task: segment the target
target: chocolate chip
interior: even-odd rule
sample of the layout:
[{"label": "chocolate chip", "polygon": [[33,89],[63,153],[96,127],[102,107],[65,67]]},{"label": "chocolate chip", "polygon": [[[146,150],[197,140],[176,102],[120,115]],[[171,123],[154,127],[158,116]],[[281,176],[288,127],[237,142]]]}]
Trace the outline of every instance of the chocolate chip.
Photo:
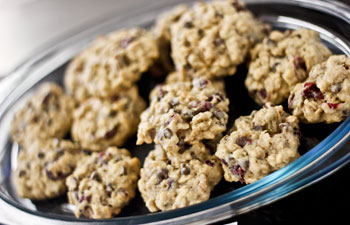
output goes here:
[{"label": "chocolate chip", "polygon": [[45,156],[45,154],[41,152],[39,152],[37,156],[39,157],[37,158],[43,159]]},{"label": "chocolate chip", "polygon": [[196,100],[192,100],[189,104],[189,106],[188,104],[189,108],[194,108],[198,107],[198,106],[200,102]]},{"label": "chocolate chip", "polygon": [[111,110],[109,114],[109,117],[115,117],[117,115],[117,111],[115,110]]},{"label": "chocolate chip", "polygon": [[203,103],[200,109],[199,108],[200,112],[202,112],[209,111],[213,106],[211,102],[206,101],[205,103],[204,101],[204,105]]},{"label": "chocolate chip", "polygon": [[173,105],[173,107],[179,105],[179,99],[177,98],[173,98],[170,103],[172,107]]},{"label": "chocolate chip", "polygon": [[53,160],[54,161],[56,161],[65,154],[65,152],[62,148],[61,150],[57,151]]},{"label": "chocolate chip", "polygon": [[183,175],[187,175],[190,174],[190,168],[189,168],[184,164],[182,164],[180,169],[180,173]]},{"label": "chocolate chip", "polygon": [[111,194],[114,190],[114,188],[112,184],[107,184],[106,187],[106,192],[108,197],[111,197]]},{"label": "chocolate chip", "polygon": [[70,173],[71,172],[67,173],[62,173],[61,171],[57,173],[56,177],[51,171],[49,171],[46,167],[46,172],[47,176],[49,179],[54,181],[61,180],[67,177]]},{"label": "chocolate chip", "polygon": [[130,65],[131,63],[129,58],[127,57],[129,56],[123,55],[117,58],[119,67],[122,68],[124,68]]},{"label": "chocolate chip", "polygon": [[252,142],[252,141],[249,137],[245,136],[241,137],[240,137],[236,139],[236,144],[243,148],[246,144],[251,144]]},{"label": "chocolate chip", "polygon": [[220,159],[220,160],[224,165],[228,166],[229,165],[227,161],[223,159]]},{"label": "chocolate chip", "polygon": [[223,38],[218,37],[216,39],[215,37],[214,43],[216,47],[221,46],[219,45],[224,45],[225,44],[225,40],[221,39]]},{"label": "chocolate chip", "polygon": [[166,128],[164,129],[159,132],[160,139],[162,139],[164,136],[164,138],[168,138],[168,139],[172,137],[173,133],[169,128]]},{"label": "chocolate chip", "polygon": [[101,182],[102,180],[99,174],[95,171],[91,173],[93,174],[90,175],[90,180],[96,180],[97,182]]},{"label": "chocolate chip", "polygon": [[131,42],[135,40],[135,37],[126,37],[128,38],[124,38],[121,42],[120,45],[122,48],[126,48]]},{"label": "chocolate chip", "polygon": [[302,135],[300,130],[298,128],[294,128],[293,130],[293,134],[298,136],[299,141],[300,140]]},{"label": "chocolate chip", "polygon": [[189,21],[187,21],[186,23],[185,21],[184,27],[187,28],[193,28],[193,23]]},{"label": "chocolate chip", "polygon": [[268,98],[267,97],[267,93],[266,89],[262,89],[258,91],[258,94],[264,99]]},{"label": "chocolate chip", "polygon": [[22,170],[20,170],[19,173],[19,177],[22,177],[26,175],[26,171]]},{"label": "chocolate chip", "polygon": [[112,96],[111,100],[114,102],[121,100],[120,99],[120,98],[119,94],[114,94],[116,95]]},{"label": "chocolate chip", "polygon": [[223,18],[223,14],[219,12],[216,11],[215,13],[215,17],[219,18]]},{"label": "chocolate chip", "polygon": [[115,136],[118,130],[119,126],[117,124],[116,126],[111,129],[112,130],[107,131],[104,137],[106,139],[110,139]]},{"label": "chocolate chip", "polygon": [[239,12],[240,11],[245,10],[245,8],[238,0],[234,0],[234,2],[232,4],[235,9]]},{"label": "chocolate chip", "polygon": [[343,86],[339,83],[335,84],[333,84],[330,89],[332,93],[337,93],[341,91],[342,87]]},{"label": "chocolate chip", "polygon": [[305,71],[307,70],[306,66],[305,61],[301,56],[295,56],[293,60],[294,68],[297,69],[303,69]]},{"label": "chocolate chip", "polygon": [[264,129],[264,127],[260,125],[256,125],[253,121],[252,126],[253,130],[260,131]]},{"label": "chocolate chip", "polygon": [[199,37],[203,37],[204,33],[205,32],[201,29],[198,29],[198,33]]},{"label": "chocolate chip", "polygon": [[157,183],[155,184],[160,184],[163,180],[168,178],[168,170],[166,168],[162,168],[162,169],[158,171],[156,177],[157,175]]},{"label": "chocolate chip", "polygon": [[48,92],[45,96],[42,101],[42,105],[47,106],[51,97],[52,97],[52,93],[50,92]]},{"label": "chocolate chip", "polygon": [[192,69],[192,66],[189,64],[185,64],[184,67],[185,70],[187,71]]},{"label": "chocolate chip", "polygon": [[127,175],[127,170],[123,165],[121,168],[121,173],[119,174],[123,175]]},{"label": "chocolate chip", "polygon": [[224,118],[225,117],[225,113],[219,110],[215,110],[217,111],[214,111],[214,117],[215,117],[220,120]]},{"label": "chocolate chip", "polygon": [[271,69],[272,72],[276,72],[277,66],[281,63],[274,63]]},{"label": "chocolate chip", "polygon": [[309,98],[311,98],[317,100],[322,99],[324,98],[322,93],[318,87],[317,87],[315,83],[312,83],[308,82],[304,84],[304,88],[303,93],[304,97]]},{"label": "chocolate chip", "polygon": [[168,178],[167,181],[167,188],[170,189],[173,187],[175,181],[171,178]]}]

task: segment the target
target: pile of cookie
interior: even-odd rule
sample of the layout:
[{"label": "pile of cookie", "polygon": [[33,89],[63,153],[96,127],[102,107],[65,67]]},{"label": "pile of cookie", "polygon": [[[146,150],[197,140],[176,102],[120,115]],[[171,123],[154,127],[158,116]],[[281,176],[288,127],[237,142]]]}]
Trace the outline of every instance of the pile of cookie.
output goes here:
[{"label": "pile of cookie", "polygon": [[[343,55],[334,55],[322,42],[318,33],[307,29],[276,31],[259,21],[237,0],[206,2],[195,3],[191,8],[182,5],[160,15],[151,31],[140,28],[129,28],[98,37],[94,42],[72,60],[67,68],[64,79],[66,94],[58,85],[51,83],[42,84],[31,98],[14,116],[11,129],[11,138],[21,146],[14,178],[19,196],[35,200],[54,198],[67,192],[69,202],[75,206],[75,216],[92,218],[109,218],[117,215],[135,195],[137,187],[150,212],[163,211],[184,207],[208,200],[211,192],[224,176],[226,181],[250,184],[285,166],[299,157],[298,149],[301,135],[298,123],[333,123],[343,121],[350,113],[350,58]],[[235,75],[238,66],[247,62],[248,72],[245,82],[247,92],[262,108],[236,119],[232,128],[227,127],[229,116],[229,100],[225,92],[230,89],[230,83],[225,83],[225,77]],[[165,82],[156,86],[149,95],[150,104],[146,110],[145,101],[140,97],[136,83],[145,71],[156,76],[166,75]],[[154,150],[150,151],[141,169],[140,161],[122,147],[137,132],[137,145],[154,143]],[[288,100],[288,114],[281,105]]]}]

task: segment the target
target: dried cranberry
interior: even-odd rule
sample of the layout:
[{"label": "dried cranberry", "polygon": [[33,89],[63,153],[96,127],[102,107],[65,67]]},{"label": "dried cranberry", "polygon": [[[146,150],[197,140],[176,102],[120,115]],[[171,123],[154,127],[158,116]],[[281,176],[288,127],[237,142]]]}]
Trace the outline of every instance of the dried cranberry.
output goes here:
[{"label": "dried cranberry", "polygon": [[135,40],[135,37],[126,37],[128,38],[124,38],[121,42],[120,45],[122,48],[126,48],[131,42]]},{"label": "dried cranberry", "polygon": [[205,163],[211,167],[214,167],[215,165],[215,163],[209,160],[208,159]]},{"label": "dried cranberry", "polygon": [[303,93],[304,97],[308,98],[312,98],[316,100],[322,99],[324,98],[322,93],[318,87],[317,87],[315,83],[312,83],[308,82],[304,84],[304,88]]},{"label": "dried cranberry", "polygon": [[223,159],[220,159],[220,160],[224,165],[228,166],[229,165],[227,161]]},{"label": "dried cranberry", "polygon": [[243,148],[247,143],[251,144],[252,142],[252,141],[249,137],[245,136],[237,138],[236,143],[238,145]]},{"label": "dried cranberry", "polygon": [[329,107],[329,108],[333,109],[337,109],[337,108],[339,105],[339,103],[327,103]]},{"label": "dried cranberry", "polygon": [[118,130],[119,126],[118,125],[112,128],[112,129],[107,132],[106,133],[104,137],[106,139],[112,139],[110,138],[114,137]]},{"label": "dried cranberry", "polygon": [[155,184],[160,184],[163,180],[168,178],[168,170],[166,168],[162,168],[159,172],[158,170],[156,177],[157,175],[157,183]]},{"label": "dried cranberry", "polygon": [[166,125],[167,126],[171,123],[175,116],[175,114],[174,114],[167,120]]},{"label": "dried cranberry", "polygon": [[79,203],[83,202],[84,201],[90,202],[91,200],[91,195],[87,196],[83,195],[79,198]]},{"label": "dried cranberry", "polygon": [[210,102],[206,101],[205,103],[204,101],[204,105],[203,103],[199,109],[199,112],[203,112],[208,111],[213,107],[213,104]]},{"label": "dried cranberry", "polygon": [[235,166],[231,167],[231,172],[234,174],[239,176],[240,178],[240,182],[242,183],[246,182],[245,181],[244,177],[245,173],[244,169],[239,165],[233,165]]},{"label": "dried cranberry", "polygon": [[204,79],[200,80],[199,85],[201,89],[205,88],[207,86],[209,82],[208,80],[202,80]]},{"label": "dried cranberry", "polygon": [[183,175],[187,175],[190,174],[190,168],[189,168],[184,164],[182,164],[180,169],[180,173]]},{"label": "dried cranberry", "polygon": [[118,94],[114,94],[116,95],[112,96],[111,100],[114,102],[119,101],[120,100],[120,96]]}]

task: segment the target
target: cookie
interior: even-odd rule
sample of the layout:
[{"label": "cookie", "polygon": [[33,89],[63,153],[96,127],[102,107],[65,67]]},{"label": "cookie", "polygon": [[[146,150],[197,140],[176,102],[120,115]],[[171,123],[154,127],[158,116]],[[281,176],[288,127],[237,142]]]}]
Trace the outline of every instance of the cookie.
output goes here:
[{"label": "cookie", "polygon": [[132,158],[129,152],[125,149],[119,149],[115,147],[109,147],[104,151],[97,153],[95,152],[79,161],[77,167],[72,175],[68,177],[66,182],[68,189],[68,195],[69,203],[75,205],[75,209],[74,212],[76,217],[84,217],[96,219],[105,218],[110,218],[120,213],[121,209],[130,202],[130,200],[134,198],[140,169],[140,162],[136,157]]},{"label": "cookie", "polygon": [[289,115],[288,113],[284,112],[282,106],[273,106],[268,102],[264,107],[258,111],[254,111],[248,116],[241,116],[235,122],[235,126],[232,133],[223,137],[218,146],[216,156],[221,160],[224,171],[225,180],[231,182],[252,183],[285,166],[299,157],[298,148],[300,141],[300,134],[297,117]]},{"label": "cookie", "polygon": [[295,86],[295,87],[291,92],[288,102],[290,111],[303,122],[308,123],[317,123],[321,122],[330,123],[339,122],[345,119],[350,113],[350,58],[343,55],[336,55],[331,57],[326,61],[313,67],[310,72],[309,77],[306,81]]},{"label": "cookie", "polygon": [[214,87],[211,81],[201,78],[197,78],[190,82],[178,82],[169,84],[159,85],[152,91],[150,96],[151,100],[150,106],[141,115],[141,121],[139,125],[137,139],[137,145],[144,143],[155,143],[161,145],[164,150],[177,152],[182,150],[185,145],[208,139],[214,139],[224,131],[225,131],[228,118],[227,114],[229,101],[222,92]]},{"label": "cookie", "polygon": [[[183,72],[177,71],[170,73],[166,78],[165,83],[168,84],[179,82],[188,81],[192,81],[192,79],[188,76],[186,76]],[[215,88],[224,94],[225,94],[225,83],[223,79],[213,79],[215,80],[211,80],[214,87]]]},{"label": "cookie", "polygon": [[136,86],[130,88],[121,92],[110,98],[101,99],[99,98],[91,98],[81,103],[81,105],[73,112],[74,120],[71,131],[73,140],[81,145],[84,149],[94,151],[99,151],[104,149],[109,146],[120,146],[124,144],[130,136],[136,132],[138,124],[140,120],[139,116],[145,107],[145,103],[138,94],[138,90]]},{"label": "cookie", "polygon": [[208,200],[210,197],[210,193],[215,186],[222,178],[222,169],[220,165],[220,161],[205,148],[203,144],[198,144],[189,147],[182,154],[164,151],[161,147],[157,145],[155,150],[151,151],[145,160],[144,166],[141,170],[141,177],[138,183],[139,189],[148,209],[152,212],[159,211],[167,211],[172,209],[181,208]]},{"label": "cookie", "polygon": [[309,72],[313,66],[326,60],[331,54],[330,50],[322,43],[319,34],[315,31],[307,29],[298,29],[293,31],[288,30],[283,33],[279,31],[274,31],[259,44],[255,48],[251,50],[250,55],[251,61],[249,65],[249,69],[245,84],[250,94],[257,103],[262,105],[267,102],[271,102],[278,105],[288,98],[290,92],[296,84],[304,81],[308,76]]},{"label": "cookie", "polygon": [[170,45],[171,35],[171,31],[170,27],[180,19],[181,17],[188,9],[186,5],[179,5],[174,8],[163,13],[156,19],[154,27],[152,29],[157,41],[159,52],[159,57],[155,64],[150,69],[152,75],[160,76],[164,76],[168,73],[174,70],[173,62],[170,56],[171,50]]},{"label": "cookie", "polygon": [[243,62],[250,47],[258,41],[262,40],[267,31],[266,26],[257,21],[249,11],[245,9],[243,4],[237,1],[228,1],[216,1],[208,3],[201,2],[197,3],[183,14],[178,22],[171,26],[171,42],[172,56],[177,71],[184,71],[186,75],[194,77],[203,76],[206,78],[211,79],[234,74],[237,66]]},{"label": "cookie", "polygon": [[65,95],[60,87],[53,83],[43,83],[22,108],[17,111],[14,115],[11,126],[11,136],[13,141],[18,142],[23,146],[27,142],[31,143],[35,139],[60,138],[64,137],[69,130],[71,126],[73,116],[72,115],[75,105],[75,101],[70,97]]},{"label": "cookie", "polygon": [[20,151],[18,158],[16,171],[14,173],[14,182],[17,193],[20,197],[27,198],[34,200],[41,200],[50,199],[61,195],[65,193],[66,189],[65,181],[67,176],[71,174],[76,166],[76,162],[82,155],[79,150],[79,146],[69,141],[54,139],[49,139],[44,141],[40,140],[36,140],[30,145]]},{"label": "cookie", "polygon": [[134,83],[140,79],[141,74],[147,70],[154,62],[158,57],[158,50],[156,41],[153,35],[149,32],[140,28],[132,28],[114,32],[105,36],[101,36],[93,43],[81,53],[74,58],[67,68],[65,75],[65,84],[67,91],[80,101],[92,96],[106,98],[114,95],[124,89],[131,87]]}]

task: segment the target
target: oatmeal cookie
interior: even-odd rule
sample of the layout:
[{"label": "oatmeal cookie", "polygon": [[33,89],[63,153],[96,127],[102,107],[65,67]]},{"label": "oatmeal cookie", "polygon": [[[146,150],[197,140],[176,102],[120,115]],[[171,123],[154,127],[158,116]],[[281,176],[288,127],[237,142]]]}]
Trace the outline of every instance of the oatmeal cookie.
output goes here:
[{"label": "oatmeal cookie", "polygon": [[158,45],[159,53],[159,57],[155,64],[150,68],[152,75],[163,76],[170,72],[174,70],[173,62],[170,55],[171,51],[170,45],[171,35],[171,31],[170,27],[178,21],[181,17],[188,9],[186,5],[178,5],[178,6],[170,10],[163,13],[158,17],[152,30],[156,38]]},{"label": "oatmeal cookie", "polygon": [[69,141],[54,139],[49,139],[44,141],[40,140],[36,140],[30,145],[21,150],[18,157],[17,166],[14,176],[14,181],[17,192],[20,197],[27,198],[34,200],[42,200],[56,197],[65,193],[66,189],[65,181],[67,176],[69,176],[73,171],[76,165],[76,161],[83,155],[79,150],[79,146]]},{"label": "oatmeal cookie", "polygon": [[184,71],[186,75],[194,77],[203,76],[209,79],[221,77],[234,74],[237,66],[243,62],[250,47],[258,41],[262,40],[267,32],[267,27],[256,20],[250,12],[246,10],[243,4],[237,1],[226,0],[228,1],[216,1],[207,3],[201,2],[194,4],[193,8],[188,10],[183,14],[178,22],[171,26],[171,43],[172,55],[177,71]]},{"label": "oatmeal cookie", "polygon": [[178,151],[182,149],[186,143],[192,143],[207,139],[214,139],[224,131],[226,130],[226,126],[228,119],[227,115],[229,102],[225,95],[214,87],[211,81],[201,78],[197,78],[190,82],[178,82],[170,84],[159,85],[151,92],[151,103],[148,109],[141,114],[141,122],[139,125],[137,143],[139,145],[143,143],[153,143],[160,144],[166,151]]},{"label": "oatmeal cookie", "polygon": [[85,149],[95,151],[99,151],[104,149],[109,146],[120,146],[124,144],[128,138],[136,132],[138,124],[140,120],[140,113],[145,109],[145,104],[141,97],[138,94],[138,90],[136,86],[135,86],[119,93],[109,99],[91,98],[81,103],[80,107],[75,110],[73,115],[74,117],[74,121],[72,127],[72,134],[73,140],[80,144]]},{"label": "oatmeal cookie", "polygon": [[[168,84],[179,82],[188,81],[192,81],[192,79],[188,76],[186,76],[183,72],[179,71],[177,71],[170,73],[166,78],[165,83]],[[214,87],[215,88],[225,94],[225,83],[223,79],[214,79],[212,80],[211,80]]]},{"label": "oatmeal cookie", "polygon": [[217,149],[216,156],[221,160],[224,171],[224,176],[227,181],[232,182],[240,181],[247,184],[254,182],[266,176],[272,172],[285,166],[299,157],[298,148],[300,141],[300,134],[297,117],[291,116],[283,110],[282,106],[272,106],[269,102],[261,110],[252,112],[250,116],[241,116],[235,122],[235,126],[233,132],[222,139]]},{"label": "oatmeal cookie", "polygon": [[78,217],[84,216],[84,217],[97,219],[102,218],[110,218],[120,213],[121,209],[130,202],[130,200],[134,198],[140,169],[140,162],[136,157],[132,158],[129,152],[125,149],[119,149],[115,147],[109,147],[104,151],[97,153],[95,152],[79,161],[77,167],[72,175],[68,177],[66,183],[68,187],[68,196],[69,202],[75,206],[75,216]]},{"label": "oatmeal cookie", "polygon": [[57,137],[55,138],[60,138],[64,137],[71,127],[75,102],[71,97],[65,95],[60,87],[53,83],[43,83],[22,108],[14,114],[11,126],[11,134],[12,140],[18,142],[23,146],[26,142],[31,143],[35,139],[43,139]]},{"label": "oatmeal cookie", "polygon": [[350,58],[343,55],[330,56],[328,60],[320,64],[314,66],[310,72],[309,77],[306,81],[295,86],[295,87],[291,92],[289,99],[289,108],[293,115],[297,116],[302,121],[306,123],[316,123],[321,122],[330,123],[339,122],[345,119],[350,113]]},{"label": "oatmeal cookie", "polygon": [[188,147],[188,149],[181,154],[177,153],[169,152],[164,151],[158,144],[155,150],[151,151],[145,160],[144,166],[141,170],[141,177],[138,183],[139,189],[148,209],[152,212],[159,211],[165,211],[184,207],[205,201],[209,199],[210,193],[215,186],[222,178],[222,169],[220,165],[220,161],[205,148],[203,144],[198,143]]},{"label": "oatmeal cookie", "polygon": [[131,87],[134,83],[140,79],[141,74],[147,70],[154,62],[158,57],[158,50],[156,41],[154,36],[149,32],[140,28],[134,28],[117,31],[109,34],[105,36],[101,36],[90,46],[72,60],[67,69],[65,75],[65,85],[68,91],[79,100],[83,100],[91,96],[100,97],[110,97],[123,89]]},{"label": "oatmeal cookie", "polygon": [[250,54],[251,61],[249,65],[249,69],[245,84],[250,94],[258,104],[263,104],[270,101],[274,104],[279,104],[288,98],[290,92],[296,84],[304,81],[308,76],[309,72],[313,66],[326,60],[331,54],[330,50],[322,43],[319,34],[315,31],[307,29],[299,29],[294,31],[288,30],[283,33],[279,31],[274,31],[252,50]]}]

